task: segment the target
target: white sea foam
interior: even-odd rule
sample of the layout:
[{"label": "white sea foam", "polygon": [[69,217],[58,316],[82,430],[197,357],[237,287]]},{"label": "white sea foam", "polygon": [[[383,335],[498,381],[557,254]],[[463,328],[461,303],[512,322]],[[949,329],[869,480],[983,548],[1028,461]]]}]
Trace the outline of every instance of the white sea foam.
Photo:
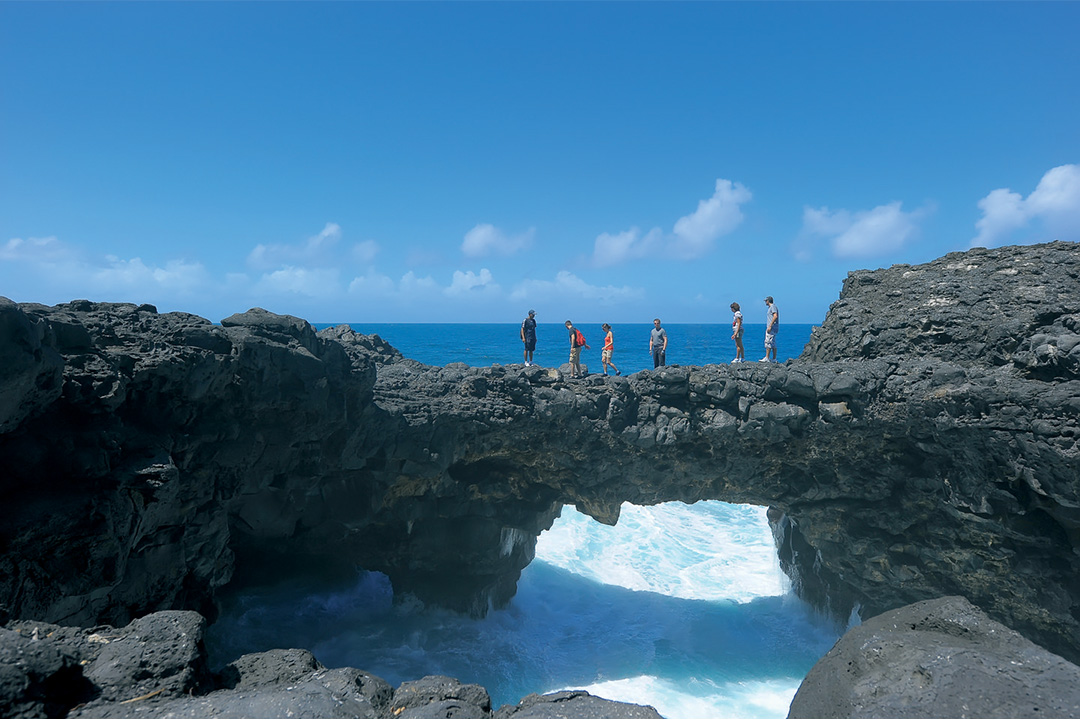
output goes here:
[{"label": "white sea foam", "polygon": [[250,589],[226,603],[220,620],[209,630],[208,641],[219,665],[242,654],[277,647],[307,647],[328,667],[351,666],[376,674],[394,685],[432,674],[446,675],[487,687],[497,708],[532,693],[577,688],[611,699],[652,705],[668,718],[783,717],[800,680],[837,638],[833,628],[822,626],[803,603],[788,593],[762,508],[707,502],[689,506],[677,502],[653,507],[624,506],[617,527],[607,527],[569,508],[539,540],[536,560],[524,570],[510,606],[477,619],[393,596],[388,579],[379,573],[363,573],[351,587],[300,587],[290,580],[269,588]]},{"label": "white sea foam", "polygon": [[690,505],[672,502],[646,508],[624,503],[617,526],[605,527],[569,507],[553,528],[538,538],[536,558],[598,582],[688,599],[748,601],[757,598],[786,594],[790,585],[778,566],[773,538],[766,522],[766,508],[708,501]]},{"label": "white sea foam", "polygon": [[596,683],[580,689],[600,697],[642,705],[652,705],[664,718],[785,718],[792,699],[802,678],[735,682],[717,684],[708,679],[690,678],[677,681],[651,676],[640,676],[634,678]]}]

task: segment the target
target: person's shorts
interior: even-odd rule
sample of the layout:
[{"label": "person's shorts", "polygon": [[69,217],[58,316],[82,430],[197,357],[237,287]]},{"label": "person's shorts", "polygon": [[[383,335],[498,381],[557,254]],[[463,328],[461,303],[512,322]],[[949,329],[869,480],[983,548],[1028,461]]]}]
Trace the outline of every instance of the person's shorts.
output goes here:
[{"label": "person's shorts", "polygon": [[572,364],[576,364],[580,362],[580,357],[582,348],[580,346],[571,348],[569,358],[569,362]]},{"label": "person's shorts", "polygon": [[602,352],[602,362],[610,362],[612,357],[613,349],[603,349]]},{"label": "person's shorts", "polygon": [[742,340],[744,333],[744,328],[740,327],[740,328],[734,336],[736,340]]},{"label": "person's shorts", "polygon": [[765,348],[775,348],[776,333],[766,333],[765,338],[764,344]]},{"label": "person's shorts", "polygon": [[525,351],[531,352],[535,351],[536,343],[536,338],[534,337],[529,338],[527,337],[524,342],[524,347]]}]

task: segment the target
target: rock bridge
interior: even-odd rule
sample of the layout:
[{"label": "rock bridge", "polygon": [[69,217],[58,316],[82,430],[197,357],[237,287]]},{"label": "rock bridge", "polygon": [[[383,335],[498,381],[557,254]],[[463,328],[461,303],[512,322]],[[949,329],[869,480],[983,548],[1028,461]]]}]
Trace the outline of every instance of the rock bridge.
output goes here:
[{"label": "rock bridge", "polygon": [[379,339],[340,327],[316,333],[304,320],[253,310],[214,325],[201,318],[142,306],[77,302],[51,307],[0,302],[0,615],[69,624],[122,623],[166,607],[210,610],[215,590],[231,581],[248,582],[263,572],[381,570],[398,590],[473,613],[508,601],[521,570],[532,558],[536,538],[568,503],[604,523],[616,523],[620,505],[711,499],[769,506],[782,564],[803,596],[839,618],[860,607],[864,616],[941,595],[963,595],[1000,621],[1075,662],[1080,653],[1080,254],[1074,243],[955,253],[927,265],[854,272],[799,361],[677,368],[571,381],[557,369],[516,366],[430,368],[405,358]]}]

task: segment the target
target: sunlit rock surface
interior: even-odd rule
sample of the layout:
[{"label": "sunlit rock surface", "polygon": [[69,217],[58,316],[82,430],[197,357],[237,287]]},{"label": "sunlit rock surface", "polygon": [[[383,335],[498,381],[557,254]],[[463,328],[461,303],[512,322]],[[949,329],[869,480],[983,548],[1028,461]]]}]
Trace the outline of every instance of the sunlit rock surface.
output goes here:
[{"label": "sunlit rock surface", "polygon": [[990,618],[961,597],[948,597],[921,602],[882,614],[847,632],[830,652],[811,669],[791,703],[789,718],[931,718],[1074,718],[1080,716],[1080,668],[1038,646]]}]

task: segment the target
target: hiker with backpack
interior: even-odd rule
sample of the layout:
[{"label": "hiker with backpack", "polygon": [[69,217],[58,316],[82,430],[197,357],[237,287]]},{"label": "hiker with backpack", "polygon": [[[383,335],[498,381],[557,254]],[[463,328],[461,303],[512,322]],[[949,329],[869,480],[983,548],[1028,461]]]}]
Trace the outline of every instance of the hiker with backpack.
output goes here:
[{"label": "hiker with backpack", "polygon": [[582,348],[588,349],[590,347],[586,342],[584,335],[573,324],[571,320],[566,320],[565,325],[569,331],[570,347],[570,353],[569,360],[571,371],[570,378],[575,378],[584,377],[580,363],[580,356]]}]

